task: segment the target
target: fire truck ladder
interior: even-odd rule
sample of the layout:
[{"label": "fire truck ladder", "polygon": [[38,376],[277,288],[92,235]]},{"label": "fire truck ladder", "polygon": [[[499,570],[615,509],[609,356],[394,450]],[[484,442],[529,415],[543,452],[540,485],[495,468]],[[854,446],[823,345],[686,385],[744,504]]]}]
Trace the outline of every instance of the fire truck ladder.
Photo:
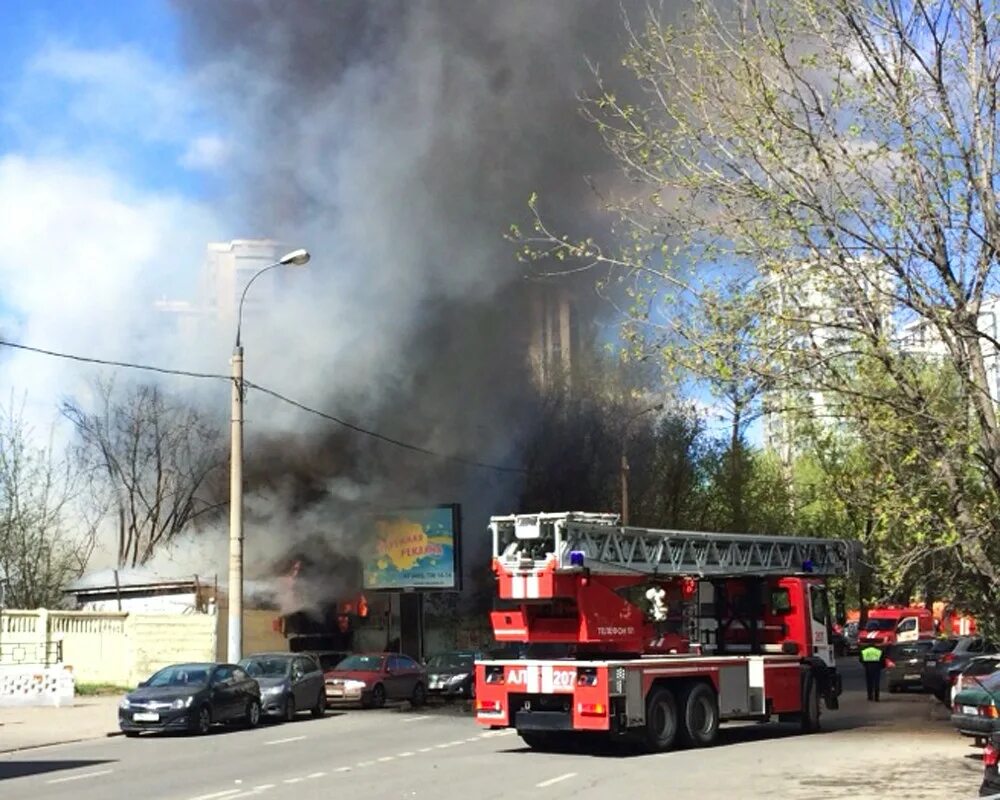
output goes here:
[{"label": "fire truck ladder", "polygon": [[490,525],[494,541],[494,557],[509,570],[518,572],[535,571],[554,561],[558,572],[578,571],[585,568],[601,574],[643,574],[693,577],[756,575],[787,576],[791,575],[842,576],[854,572],[860,557],[860,544],[852,541],[807,537],[695,532],[618,526],[618,515],[570,512],[492,517]]}]

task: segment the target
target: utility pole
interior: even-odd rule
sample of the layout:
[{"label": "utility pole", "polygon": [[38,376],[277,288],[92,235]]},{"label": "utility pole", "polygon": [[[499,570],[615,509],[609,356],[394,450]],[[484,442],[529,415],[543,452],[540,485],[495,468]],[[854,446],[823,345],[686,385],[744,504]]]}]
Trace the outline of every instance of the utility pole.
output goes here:
[{"label": "utility pole", "polygon": [[621,521],[623,526],[629,525],[629,506],[628,483],[628,476],[629,466],[623,444],[623,451],[621,457],[620,471],[621,487]]},{"label": "utility pole", "polygon": [[244,405],[243,362],[243,347],[237,343],[231,360],[232,370],[230,502],[230,524],[228,598],[228,641],[227,658],[230,663],[237,663],[242,657],[243,587],[243,481],[242,476]]}]

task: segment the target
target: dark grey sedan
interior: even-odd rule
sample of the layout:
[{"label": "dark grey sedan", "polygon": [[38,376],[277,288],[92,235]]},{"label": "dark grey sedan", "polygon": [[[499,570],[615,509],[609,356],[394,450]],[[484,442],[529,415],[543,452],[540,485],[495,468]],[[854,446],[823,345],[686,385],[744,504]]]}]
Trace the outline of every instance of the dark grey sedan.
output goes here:
[{"label": "dark grey sedan", "polygon": [[931,652],[934,644],[933,640],[924,640],[910,643],[893,645],[886,649],[886,675],[888,690],[893,693],[908,689],[922,689],[922,671],[925,657]]},{"label": "dark grey sedan", "polygon": [[284,653],[262,653],[249,656],[240,661],[240,666],[260,685],[263,713],[267,716],[275,716],[287,721],[293,721],[299,711],[309,710],[314,717],[321,717],[325,714],[326,702],[323,672],[313,658],[302,654]]},{"label": "dark grey sedan", "polygon": [[261,714],[261,698],[258,684],[236,665],[211,663],[190,663],[169,666],[160,670],[121,700],[119,707],[119,726],[126,736],[136,736],[145,731],[184,731],[205,735],[213,724],[239,722],[253,728],[259,723]]},{"label": "dark grey sedan", "polygon": [[922,672],[922,684],[925,689],[931,692],[946,705],[950,703],[950,691],[953,680],[972,659],[978,656],[997,652],[997,647],[977,636],[963,636],[955,638],[937,640],[925,660]]}]

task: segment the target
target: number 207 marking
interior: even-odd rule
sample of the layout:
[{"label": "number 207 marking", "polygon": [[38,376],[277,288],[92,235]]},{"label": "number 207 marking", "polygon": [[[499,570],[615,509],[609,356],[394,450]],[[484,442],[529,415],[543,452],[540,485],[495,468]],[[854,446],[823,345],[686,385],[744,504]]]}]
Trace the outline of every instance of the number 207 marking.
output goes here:
[{"label": "number 207 marking", "polygon": [[564,689],[572,688],[575,680],[575,672],[567,671],[555,671],[553,674],[553,688]]}]

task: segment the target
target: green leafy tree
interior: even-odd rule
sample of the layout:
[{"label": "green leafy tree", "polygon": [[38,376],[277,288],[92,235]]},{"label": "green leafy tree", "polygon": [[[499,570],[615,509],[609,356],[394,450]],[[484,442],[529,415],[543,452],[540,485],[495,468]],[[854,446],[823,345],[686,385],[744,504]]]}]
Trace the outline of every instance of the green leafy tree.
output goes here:
[{"label": "green leafy tree", "polygon": [[525,259],[542,265],[552,259],[602,270],[601,285],[628,298],[626,332],[636,350],[660,352],[712,383],[734,379],[726,353],[738,353],[739,376],[751,376],[788,414],[841,428],[870,448],[871,494],[866,523],[890,583],[902,588],[916,567],[947,552],[953,563],[942,570],[955,592],[961,585],[974,611],[992,618],[1000,596],[1000,427],[988,367],[1000,344],[988,320],[996,294],[1000,215],[997,192],[1000,17],[981,4],[954,0],[753,0],[736,6],[693,0],[681,24],[666,25],[652,12],[643,21],[627,20],[629,47],[623,61],[636,77],[629,103],[602,82],[583,107],[630,181],[627,194],[606,197],[623,243],[615,246],[561,236],[547,227],[536,198],[531,231],[512,230]]}]

